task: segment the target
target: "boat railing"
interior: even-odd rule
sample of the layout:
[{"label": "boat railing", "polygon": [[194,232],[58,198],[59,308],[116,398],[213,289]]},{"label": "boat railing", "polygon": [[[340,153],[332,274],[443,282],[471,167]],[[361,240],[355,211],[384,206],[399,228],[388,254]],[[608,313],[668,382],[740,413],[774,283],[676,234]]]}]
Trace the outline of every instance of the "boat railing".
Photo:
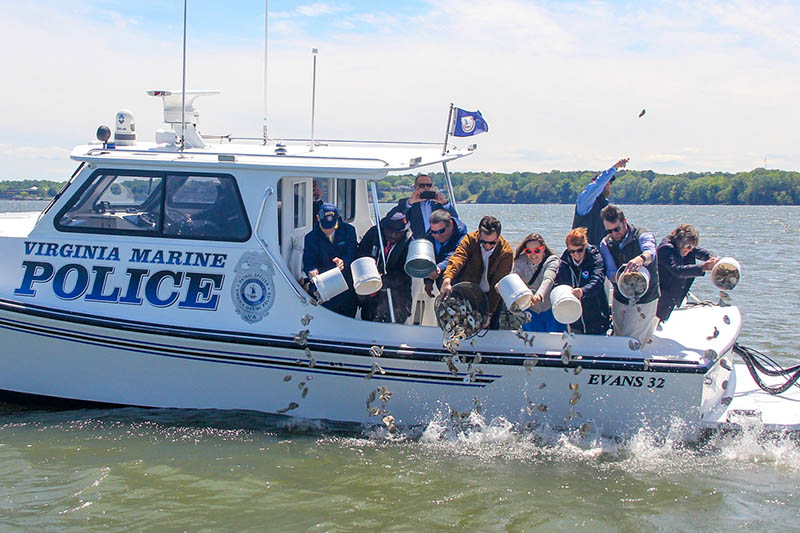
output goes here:
[{"label": "boat railing", "polygon": [[308,298],[303,290],[291,274],[286,269],[285,262],[281,260],[277,260],[271,251],[267,242],[261,238],[259,231],[268,199],[274,194],[274,189],[268,186],[265,190],[255,229],[255,233],[256,239],[262,249],[267,255],[275,267],[280,273],[289,286],[293,289],[295,293],[303,304],[308,304]]},{"label": "boat railing", "polygon": [[[441,141],[408,141],[386,140],[343,139],[342,139],[313,139],[314,146],[322,146],[328,144],[354,144],[398,146],[432,146],[440,147],[444,145]],[[204,140],[215,140],[232,142],[237,141],[251,142],[264,144],[264,137],[258,137],[235,136],[231,134],[221,135],[200,134]],[[310,144],[313,141],[309,138],[269,138],[268,141],[272,142],[281,143],[285,142]],[[457,147],[452,143],[447,146],[448,149]]]},{"label": "boat railing", "polygon": [[157,154],[186,156],[192,155],[199,156],[217,156],[218,161],[233,161],[235,157],[272,158],[284,160],[289,159],[314,160],[345,161],[371,162],[380,164],[384,167],[389,167],[390,163],[383,159],[379,158],[375,158],[311,155],[267,154],[235,152],[194,151],[190,150],[179,151],[175,150],[156,149],[106,148],[92,148],[85,154],[88,156],[116,153],[144,154],[151,155]]}]

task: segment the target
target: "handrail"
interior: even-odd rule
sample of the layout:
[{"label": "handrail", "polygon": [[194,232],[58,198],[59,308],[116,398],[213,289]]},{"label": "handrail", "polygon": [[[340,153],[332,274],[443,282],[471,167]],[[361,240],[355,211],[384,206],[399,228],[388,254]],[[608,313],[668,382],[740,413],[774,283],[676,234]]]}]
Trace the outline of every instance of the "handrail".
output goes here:
[{"label": "handrail", "polygon": [[[384,140],[341,139],[314,139],[315,144],[329,143],[356,144],[373,144],[396,145],[402,145],[441,146],[442,142],[422,141],[406,141]],[[247,141],[251,141],[263,143],[263,137],[257,137],[235,136],[231,134],[219,135],[201,134],[201,138],[209,140]],[[281,142],[289,142],[306,143],[310,142],[310,138],[270,138],[270,141]],[[456,147],[452,142],[449,146]]]},{"label": "handrail", "polygon": [[262,249],[267,255],[277,270],[281,273],[285,280],[292,288],[300,300],[304,304],[308,304],[308,300],[304,292],[291,275],[285,271],[284,265],[283,261],[278,262],[270,251],[269,246],[260,236],[259,232],[267,200],[275,192],[271,186],[266,188],[256,225],[255,232],[256,239]]},{"label": "handrail", "polygon": [[228,156],[255,157],[261,157],[287,159],[307,159],[324,160],[347,161],[368,161],[380,163],[387,167],[391,166],[386,160],[379,158],[365,158],[333,156],[289,155],[266,154],[250,153],[226,152],[202,152],[192,151],[174,152],[163,150],[141,150],[122,148],[107,149],[101,148],[92,148],[85,154],[88,156],[96,155],[100,153],[135,153],[152,155],[157,154],[169,155],[174,154],[183,158],[189,155],[212,156],[217,156],[221,155]]}]

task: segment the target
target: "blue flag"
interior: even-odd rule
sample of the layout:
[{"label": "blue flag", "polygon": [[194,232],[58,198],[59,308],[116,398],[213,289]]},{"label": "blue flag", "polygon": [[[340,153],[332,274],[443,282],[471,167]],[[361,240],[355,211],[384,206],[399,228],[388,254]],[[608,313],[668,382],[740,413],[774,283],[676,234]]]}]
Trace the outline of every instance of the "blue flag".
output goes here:
[{"label": "blue flag", "polygon": [[459,108],[455,108],[455,117],[451,133],[454,137],[463,137],[470,136],[485,132],[488,132],[488,125],[481,115],[480,111],[467,111]]}]

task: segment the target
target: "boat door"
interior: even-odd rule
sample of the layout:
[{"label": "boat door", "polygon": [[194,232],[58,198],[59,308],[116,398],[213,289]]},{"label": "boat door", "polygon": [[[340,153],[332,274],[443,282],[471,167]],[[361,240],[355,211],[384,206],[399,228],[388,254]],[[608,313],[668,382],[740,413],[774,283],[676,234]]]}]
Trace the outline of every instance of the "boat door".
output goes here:
[{"label": "boat door", "polygon": [[278,226],[281,255],[288,266],[291,273],[298,281],[302,276],[302,257],[304,245],[304,237],[312,228],[313,221],[312,206],[312,179],[304,177],[283,177],[278,184],[279,214]]}]

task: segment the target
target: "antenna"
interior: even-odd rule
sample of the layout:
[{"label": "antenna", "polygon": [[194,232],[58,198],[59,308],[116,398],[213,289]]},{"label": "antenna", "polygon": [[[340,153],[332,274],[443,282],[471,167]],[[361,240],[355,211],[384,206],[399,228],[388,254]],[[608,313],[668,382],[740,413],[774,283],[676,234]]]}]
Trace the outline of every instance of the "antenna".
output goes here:
[{"label": "antenna", "polygon": [[181,109],[182,107],[181,116],[181,144],[180,151],[185,150],[185,129],[186,125],[185,118],[185,105],[186,83],[186,46],[187,24],[187,20],[188,0],[184,0],[183,40],[183,49],[182,72],[182,88]]},{"label": "antenna", "polygon": [[318,49],[316,48],[312,48],[313,63],[312,84],[312,99],[311,122],[311,137],[310,152],[314,152],[314,132],[315,110],[315,97],[316,75],[316,69]]},{"label": "antenna", "polygon": [[264,141],[264,146],[266,146],[268,137],[267,132],[267,33],[269,26],[269,0],[264,0],[264,125],[263,129]]}]

